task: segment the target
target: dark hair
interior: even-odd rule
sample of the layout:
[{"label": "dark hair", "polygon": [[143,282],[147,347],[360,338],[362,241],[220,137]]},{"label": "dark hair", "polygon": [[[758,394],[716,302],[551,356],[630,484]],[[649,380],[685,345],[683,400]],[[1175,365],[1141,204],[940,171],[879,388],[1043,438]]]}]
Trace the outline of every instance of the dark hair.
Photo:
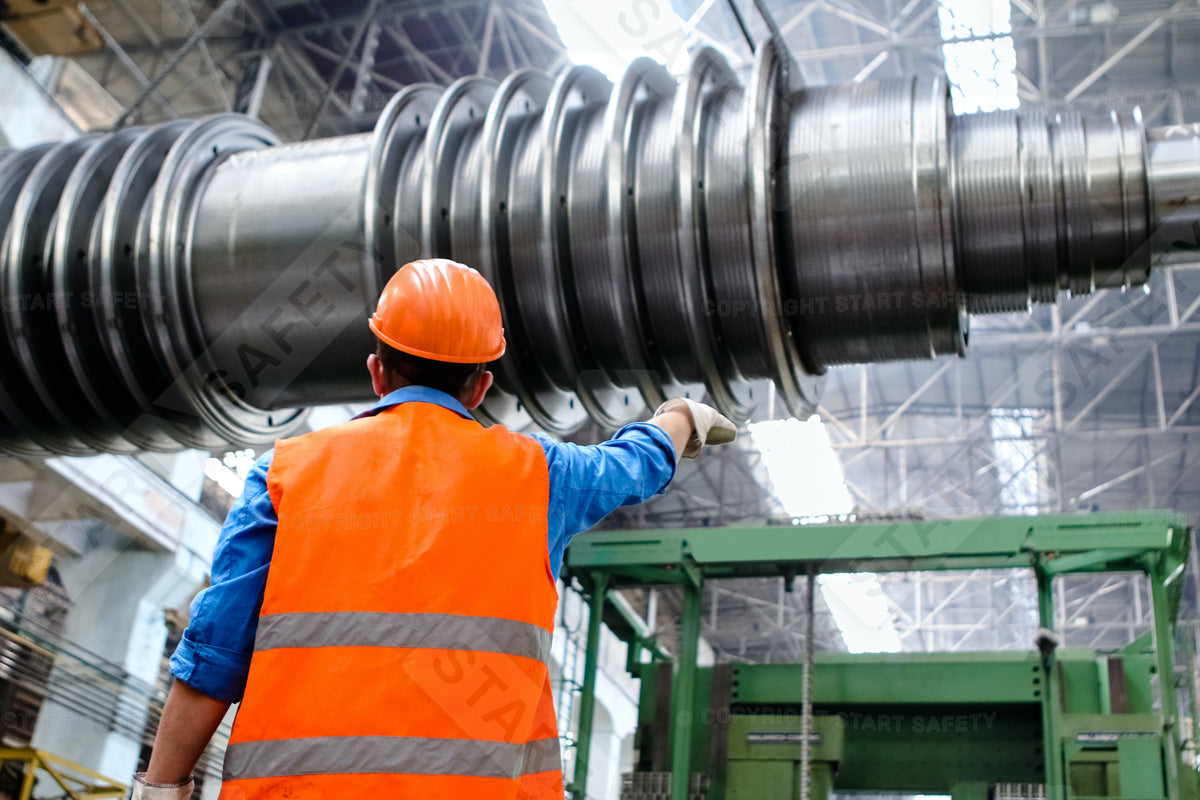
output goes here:
[{"label": "dark hair", "polygon": [[486,364],[478,363],[455,363],[438,361],[411,355],[392,347],[377,339],[376,354],[389,374],[398,375],[411,385],[424,386],[439,390],[456,397],[466,390],[476,377],[485,371]]}]

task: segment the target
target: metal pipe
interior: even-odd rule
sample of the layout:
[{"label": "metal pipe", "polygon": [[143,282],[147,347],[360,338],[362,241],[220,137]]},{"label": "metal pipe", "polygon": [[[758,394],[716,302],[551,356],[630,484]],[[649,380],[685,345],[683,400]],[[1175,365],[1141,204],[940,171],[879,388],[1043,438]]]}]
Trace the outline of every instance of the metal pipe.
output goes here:
[{"label": "metal pipe", "polygon": [[[361,271],[363,215],[362,195],[373,136],[362,134],[237,153],[214,166],[196,207],[187,263],[197,328],[194,333],[214,365],[230,365],[225,379],[238,386],[250,402],[263,409],[361,400],[362,360],[345,358],[345,353],[370,352],[373,336],[362,327],[363,309],[371,300]],[[270,231],[270,236],[230,237],[230,231]],[[301,372],[321,378],[316,383],[301,379]],[[229,303],[229,297],[244,298],[244,303]]]},{"label": "metal pipe", "polygon": [[1147,131],[1147,146],[1154,218],[1157,222],[1149,250],[1154,255],[1154,264],[1195,263],[1200,259],[1200,183],[1196,174],[1196,164],[1200,162],[1200,124],[1170,126]]},{"label": "metal pipe", "polygon": [[595,695],[600,643],[609,577],[607,573],[598,571],[592,575],[592,584],[588,599],[588,624],[584,673],[580,693],[580,705],[575,750],[574,778],[569,787],[572,797],[581,800],[587,797],[587,787],[591,745],[594,733]]},{"label": "metal pipe", "polygon": [[691,576],[682,586],[683,594],[679,633],[679,655],[673,669],[670,701],[671,717],[670,732],[671,800],[687,800],[691,786],[692,772],[692,736],[694,728],[699,724],[694,718],[695,689],[702,608],[702,587],[698,576]]},{"label": "metal pipe", "polygon": [[[1042,683],[1040,693],[1036,687],[1033,694],[1041,697],[1043,751],[1046,797],[1050,800],[1066,800],[1063,756],[1059,734],[1060,693],[1059,676],[1055,651],[1054,647],[1048,647],[1040,652],[1040,675]],[[1054,576],[1039,560],[1034,566],[1038,595],[1039,627],[1053,635],[1055,631],[1055,607],[1053,594]]]},{"label": "metal pipe", "polygon": [[[1171,595],[1178,599],[1182,587],[1170,585],[1182,582],[1185,563],[1173,564],[1164,553],[1146,557],[1150,580],[1153,620],[1153,638],[1160,703],[1166,743],[1164,750],[1169,800],[1180,800],[1179,781],[1181,750],[1180,720],[1175,669],[1174,634],[1172,619],[1177,611],[1177,600],[1172,601]],[[1187,532],[1172,529],[1171,536],[1188,535]],[[1175,568],[1168,574],[1169,567]]]},{"label": "metal pipe", "polygon": [[813,734],[813,719],[812,696],[815,644],[814,640],[815,624],[815,590],[817,578],[815,564],[811,563],[807,566],[804,656],[802,671],[802,745],[800,771],[800,800],[809,800],[811,795]]},{"label": "metal pipe", "polygon": [[968,314],[1020,309],[1070,293],[1143,282],[1153,260],[1182,261],[1200,218],[1200,128],[1143,132],[1138,115],[1094,118],[1029,111],[952,116],[944,83],[925,78],[799,90],[788,85],[783,51],[770,41],[759,48],[749,84],[743,86],[716,51],[700,51],[681,81],[650,60],[636,60],[615,87],[590,67],[573,67],[556,76],[522,69],[500,83],[469,77],[448,87],[408,86],[392,100],[372,134],[285,145],[255,120],[227,114],[0,155],[0,449],[23,455],[262,444],[296,429],[308,404],[370,400],[369,383],[358,376],[372,341],[363,322],[390,270],[415,257],[443,255],[477,266],[498,289],[509,344],[483,419],[568,433],[590,417],[611,428],[636,418],[671,394],[708,395],[727,415],[746,420],[765,399],[762,380],[771,380],[793,415],[812,413],[827,366],[964,353]]}]

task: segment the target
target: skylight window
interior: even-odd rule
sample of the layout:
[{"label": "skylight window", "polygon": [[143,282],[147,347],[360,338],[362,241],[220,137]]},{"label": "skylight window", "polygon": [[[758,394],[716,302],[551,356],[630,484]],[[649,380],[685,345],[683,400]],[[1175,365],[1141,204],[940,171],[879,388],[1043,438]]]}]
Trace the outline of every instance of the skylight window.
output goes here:
[{"label": "skylight window", "polygon": [[593,0],[546,0],[545,6],[573,63],[595,66],[614,81],[629,63],[639,56],[648,56],[664,64],[675,74],[686,69],[687,62],[685,21],[676,14],[668,0],[613,0],[604,3],[600,11]]},{"label": "skylight window", "polygon": [[[849,515],[853,509],[853,502],[845,483],[842,469],[823,423],[815,416],[806,421],[791,419],[751,423],[748,427],[772,483],[775,496],[794,522],[824,522]],[[874,573],[819,575],[818,584],[849,652],[898,652],[900,643],[882,586]],[[801,527],[795,534],[805,535]]]},{"label": "skylight window", "polygon": [[875,652],[900,652],[901,645],[882,585],[874,573],[838,573],[818,576],[818,585],[827,604],[830,608],[848,651],[852,653]]},{"label": "skylight window", "polygon": [[682,75],[689,66],[689,47],[708,45],[720,50],[734,67],[739,66],[743,60],[722,45],[695,29],[713,5],[715,0],[704,0],[686,20],[675,11],[670,0],[610,0],[598,4],[595,0],[545,0],[545,7],[572,62],[597,67],[614,82],[634,59],[645,56],[665,65],[673,75]]},{"label": "skylight window", "polygon": [[775,495],[787,514],[797,521],[822,521],[852,512],[853,503],[845,484],[840,464],[832,448],[829,436],[819,418],[815,416],[806,421],[787,419],[752,423],[748,426],[755,445],[762,455],[763,464],[773,483]]},{"label": "skylight window", "polygon": [[1011,31],[1010,0],[940,0],[938,9],[946,71],[951,87],[951,96],[955,114],[1014,109],[1019,106],[1016,73],[1016,56]]},{"label": "skylight window", "polygon": [[1005,512],[1023,515],[1038,514],[1040,495],[1039,453],[1035,437],[1035,424],[1041,413],[1028,409],[994,409],[991,414],[990,424],[1000,489],[1000,502]]},{"label": "skylight window", "polygon": [[251,449],[226,452],[221,459],[213,457],[206,459],[204,470],[206,476],[217,483],[225,492],[232,496],[236,497],[240,495],[247,477],[256,460],[255,452]]}]

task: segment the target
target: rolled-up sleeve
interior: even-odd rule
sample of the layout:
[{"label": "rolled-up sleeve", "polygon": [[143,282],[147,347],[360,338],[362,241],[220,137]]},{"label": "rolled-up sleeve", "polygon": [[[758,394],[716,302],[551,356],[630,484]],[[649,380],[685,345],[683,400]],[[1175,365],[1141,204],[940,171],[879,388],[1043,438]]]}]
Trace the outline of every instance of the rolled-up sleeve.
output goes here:
[{"label": "rolled-up sleeve", "polygon": [[171,672],[177,678],[210,697],[230,702],[239,702],[244,691],[278,522],[276,513],[267,490],[266,478],[271,456],[270,451],[258,460],[247,477],[243,491],[230,510],[214,551],[210,585],[192,601],[189,625],[170,661]]},{"label": "rolled-up sleeve", "polygon": [[550,482],[548,545],[552,572],[558,575],[567,543],[574,534],[587,530],[620,506],[641,503],[663,492],[675,475],[676,455],[672,440],[662,428],[648,423],[634,423],[623,428],[610,440],[596,445],[584,446],[556,441],[541,434],[534,434],[546,453]]}]

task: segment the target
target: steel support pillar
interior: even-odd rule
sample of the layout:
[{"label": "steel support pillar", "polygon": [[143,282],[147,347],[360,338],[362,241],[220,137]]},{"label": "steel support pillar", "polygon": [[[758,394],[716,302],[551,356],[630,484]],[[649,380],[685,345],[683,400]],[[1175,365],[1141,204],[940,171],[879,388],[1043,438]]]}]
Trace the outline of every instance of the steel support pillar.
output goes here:
[{"label": "steel support pillar", "polygon": [[1164,759],[1167,775],[1168,800],[1179,800],[1179,778],[1181,745],[1179,728],[1180,722],[1175,674],[1175,665],[1172,604],[1168,594],[1174,585],[1176,604],[1182,584],[1185,564],[1181,563],[1169,574],[1165,574],[1162,558],[1154,558],[1148,570],[1153,614],[1153,646],[1157,663],[1158,683],[1161,695],[1161,710],[1164,728]]},{"label": "steel support pillar", "polygon": [[609,579],[607,573],[596,573],[593,578],[588,607],[588,629],[586,643],[586,653],[580,701],[574,778],[570,788],[572,796],[581,800],[585,798],[594,721],[596,682],[599,657],[599,645],[603,622],[603,614]]},{"label": "steel support pillar", "polygon": [[[1059,692],[1056,657],[1054,648],[1046,647],[1041,652],[1043,745],[1044,751],[1046,800],[1066,800],[1066,789],[1063,768],[1062,748],[1058,738]],[[1053,576],[1038,563],[1034,568],[1037,583],[1039,626],[1053,636],[1055,625],[1053,598]]]},{"label": "steel support pillar", "polygon": [[671,694],[672,731],[670,745],[672,779],[671,784],[671,800],[687,800],[690,785],[692,730],[696,723],[692,711],[694,699],[701,617],[702,585],[698,577],[683,584],[683,597],[679,638],[679,655],[675,663]]}]

